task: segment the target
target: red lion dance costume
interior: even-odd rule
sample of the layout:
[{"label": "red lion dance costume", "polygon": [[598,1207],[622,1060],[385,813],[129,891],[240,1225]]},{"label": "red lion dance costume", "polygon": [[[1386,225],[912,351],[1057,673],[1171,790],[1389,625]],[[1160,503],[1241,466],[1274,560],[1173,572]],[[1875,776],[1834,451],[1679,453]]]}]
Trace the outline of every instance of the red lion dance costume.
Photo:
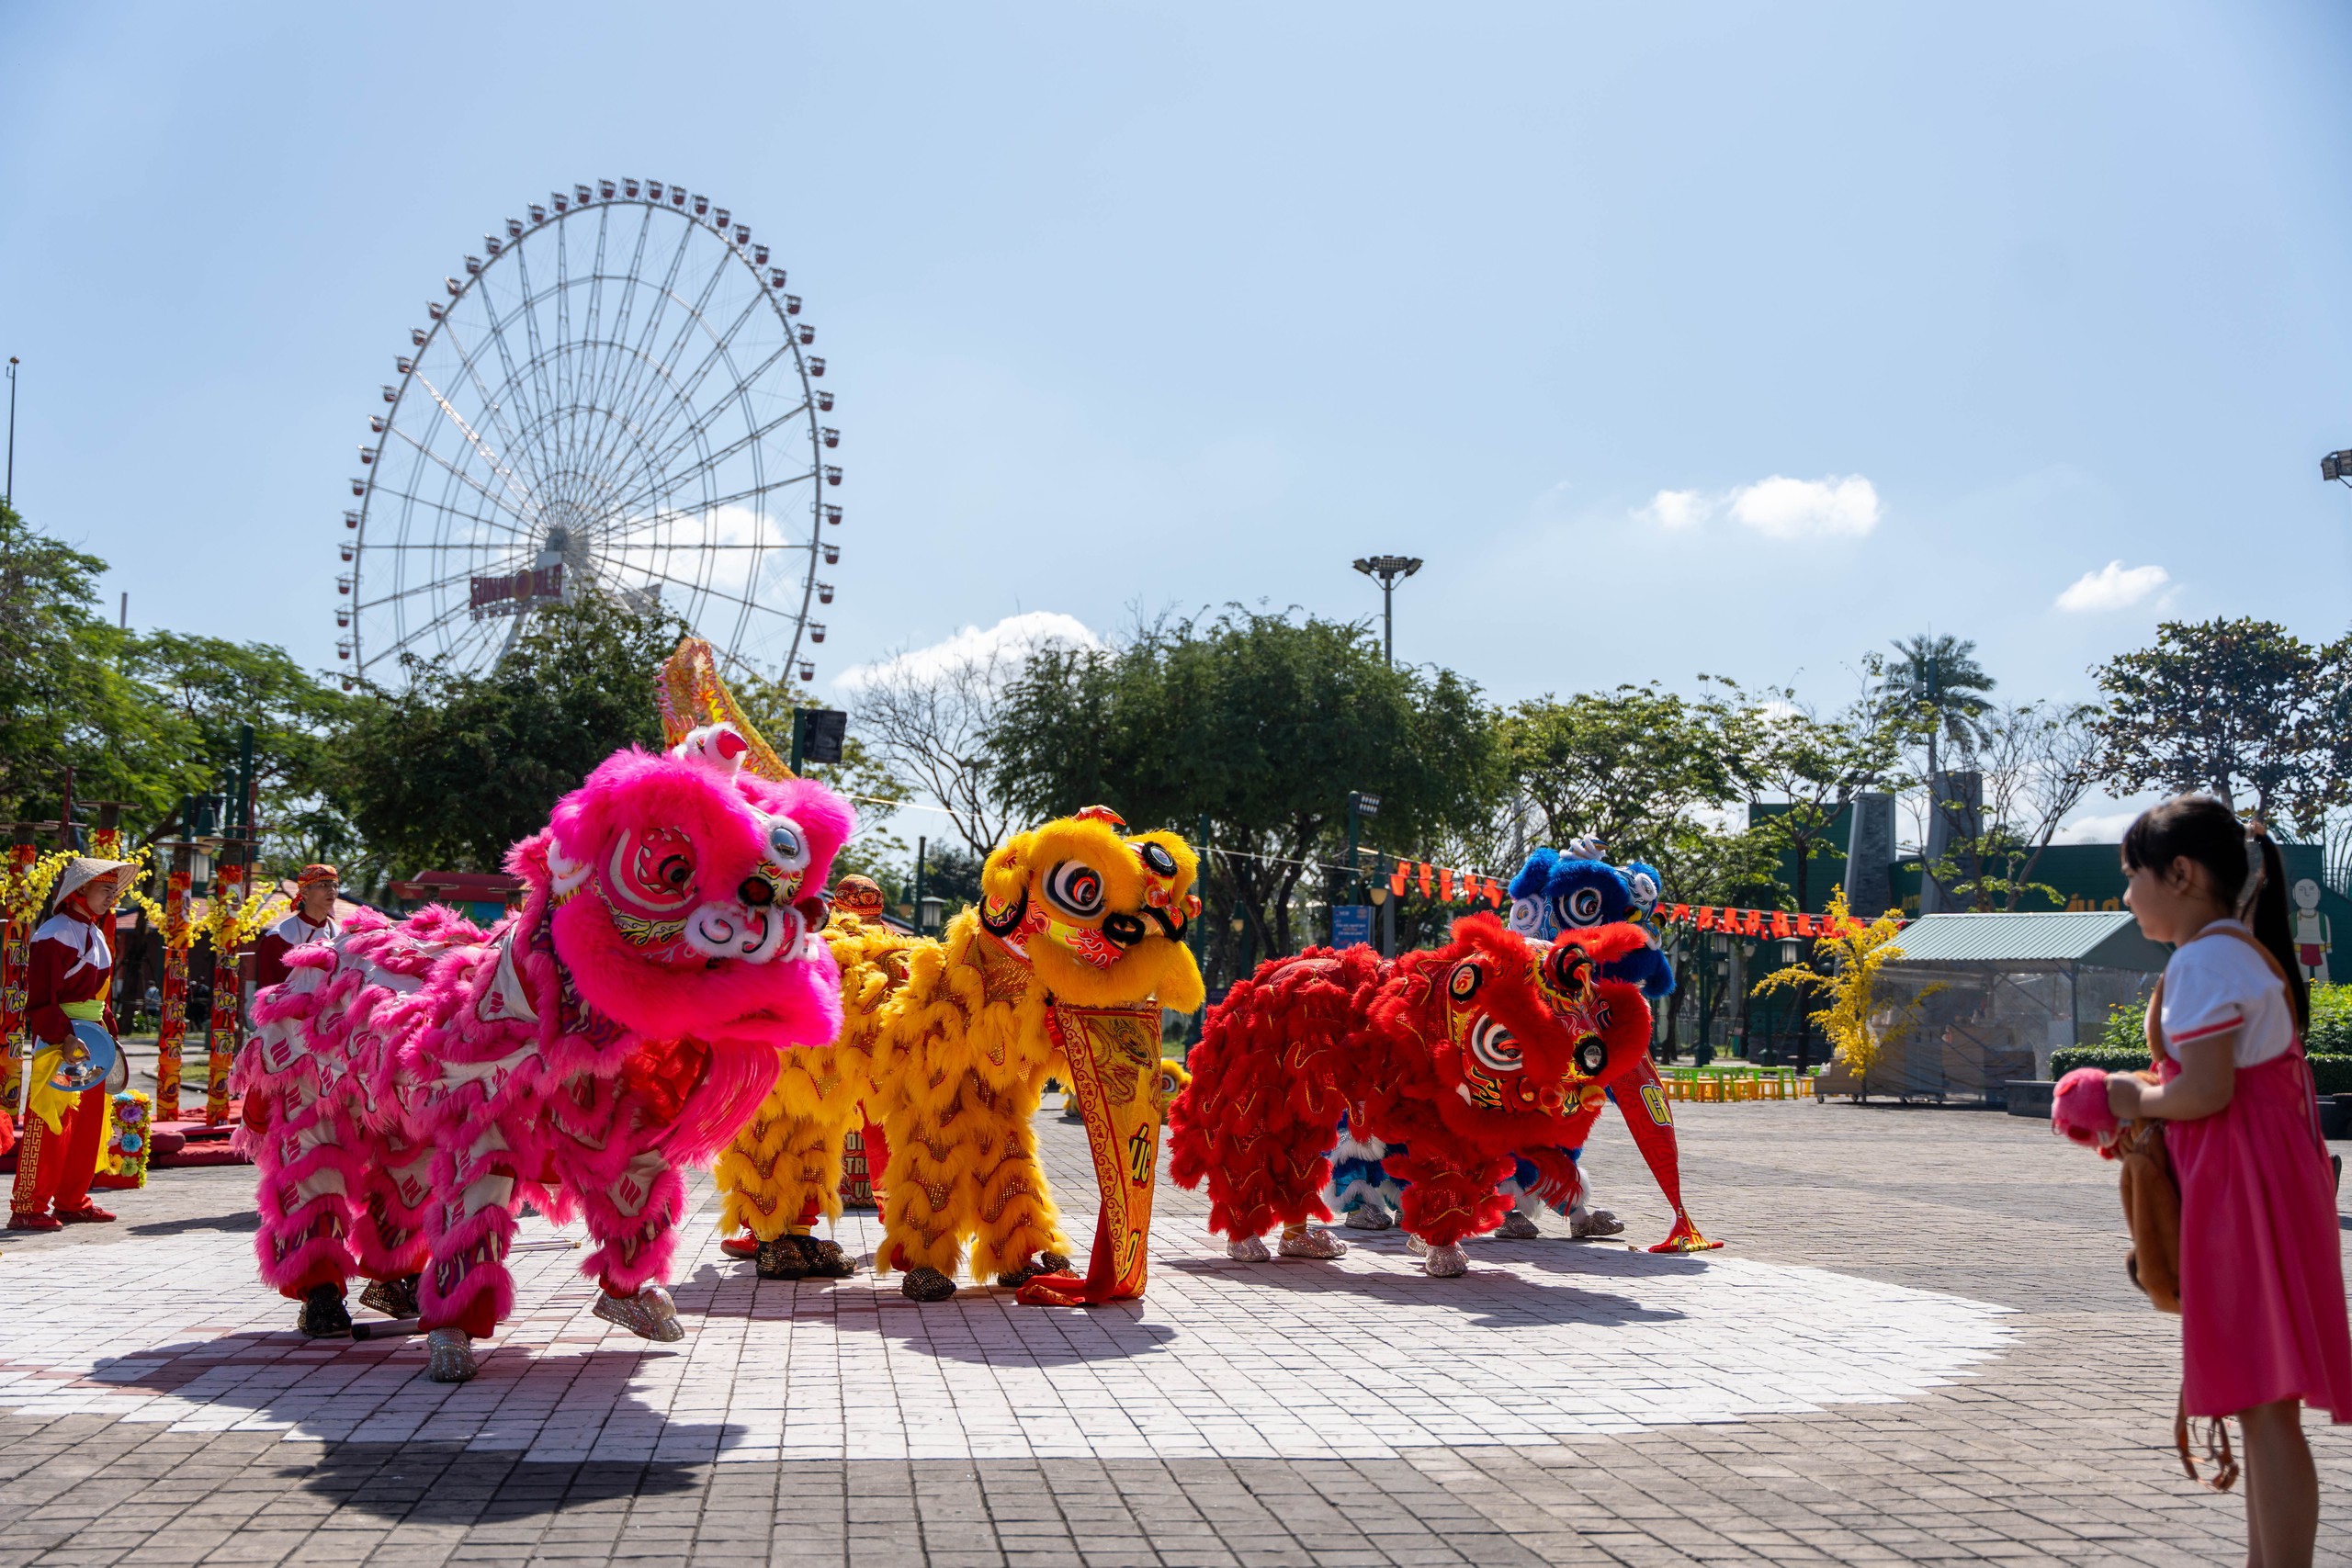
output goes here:
[{"label": "red lion dance costume", "polygon": [[583,1213],[594,1246],[582,1269],[602,1286],[595,1314],[654,1340],[684,1337],[663,1280],[684,1203],[681,1166],[706,1161],[729,1139],[775,1081],[781,1050],[830,1042],[841,1024],[837,971],[821,938],[821,886],[853,822],[850,807],[819,784],[762,779],[740,769],[747,741],[730,726],[698,728],[668,754],[616,753],[557,805],[548,827],[509,851],[506,866],[526,885],[523,908],[486,931],[437,906],[397,923],[362,913],[334,941],[292,951],[289,979],[256,998],[257,1040],[238,1062],[250,1149],[259,1168],[257,1252],[264,1280],[304,1304],[300,1326],[312,1336],[348,1332],[343,1288],[355,1271],[374,1281],[362,1301],[396,1315],[421,1314],[435,1382],[464,1382],[476,1372],[471,1346],[513,1310],[514,1285],[503,1261],[524,1201],[562,1224]]},{"label": "red lion dance costume", "polygon": [[1565,1201],[1575,1193],[1576,1168],[1563,1152],[1615,1084],[1646,1062],[1652,1016],[1636,983],[1599,978],[1597,969],[1642,945],[1644,935],[1630,924],[1579,930],[1539,949],[1487,915],[1458,919],[1450,944],[1384,961],[1368,947],[1317,951],[1265,964],[1211,1012],[1189,1063],[1193,1082],[1170,1109],[1172,1179],[1187,1188],[1208,1182],[1212,1229],[1230,1237],[1229,1255],[1250,1261],[1269,1256],[1259,1235],[1279,1224],[1285,1256],[1339,1257],[1346,1244],[1306,1222],[1331,1217],[1322,1196],[1342,1114],[1353,1135],[1408,1145],[1392,1173],[1405,1179],[1400,1222],[1425,1244],[1428,1274],[1456,1276],[1467,1268],[1462,1239],[1494,1228],[1512,1202],[1496,1186],[1513,1171],[1519,1151],[1534,1151],[1545,1197]]}]

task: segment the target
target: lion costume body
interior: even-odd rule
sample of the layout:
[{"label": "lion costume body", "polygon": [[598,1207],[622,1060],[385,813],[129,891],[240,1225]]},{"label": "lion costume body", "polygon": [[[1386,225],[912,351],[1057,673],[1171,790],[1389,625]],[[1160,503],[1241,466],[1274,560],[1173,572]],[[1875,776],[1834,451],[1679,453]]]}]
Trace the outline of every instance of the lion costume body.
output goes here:
[{"label": "lion costume body", "polygon": [[[1060,1304],[1140,1295],[1160,1117],[1159,1010],[1198,1008],[1204,996],[1197,964],[1182,939],[1198,908],[1195,854],[1176,835],[1155,831],[1127,838],[1115,814],[1093,807],[1015,836],[989,855],[982,870],[982,902],[950,921],[944,942],[910,949],[908,977],[886,1008],[873,1065],[888,1149],[879,1270],[905,1269],[904,1294],[929,1302],[952,1296],[959,1261],[974,1277],[1020,1286],[1023,1302]],[[1067,1238],[1036,1152],[1032,1122],[1048,1074],[1064,1076],[1085,1114],[1103,1199],[1094,1257],[1083,1280],[1069,1272]]]},{"label": "lion costume body", "polygon": [[820,784],[762,780],[739,770],[746,741],[726,725],[699,728],[668,754],[616,753],[558,804],[547,829],[512,849],[506,864],[526,886],[523,908],[486,931],[437,907],[399,922],[362,914],[334,941],[291,953],[291,976],[255,999],[256,1038],[237,1066],[258,1179],[258,1256],[264,1280],[304,1303],[303,1328],[315,1335],[348,1331],[341,1294],[352,1273],[369,1277],[368,1304],[423,1318],[435,1381],[463,1382],[476,1371],[470,1346],[513,1309],[513,1283],[503,1261],[524,1201],[561,1222],[583,1213],[594,1245],[582,1268],[603,1289],[596,1314],[655,1340],[684,1337],[662,1282],[670,1263],[685,1190],[680,1168],[711,1157],[775,1082],[780,1052],[832,1040],[841,1023],[834,961],[810,930],[824,908],[815,895],[853,824],[850,807]]},{"label": "lion costume body", "polygon": [[1402,1179],[1401,1224],[1425,1244],[1428,1273],[1457,1275],[1466,1268],[1461,1239],[1494,1227],[1510,1203],[1497,1185],[1512,1172],[1518,1150],[1537,1151],[1546,1193],[1574,1191],[1575,1165],[1547,1152],[1571,1143],[1571,1120],[1597,1111],[1608,1088],[1645,1062],[1651,1019],[1638,983],[1601,978],[1601,971],[1644,941],[1629,924],[1575,933],[1540,950],[1485,915],[1457,920],[1450,944],[1384,961],[1368,948],[1320,949],[1265,964],[1213,1010],[1189,1062],[1193,1081],[1170,1110],[1172,1178],[1188,1188],[1208,1183],[1212,1229],[1230,1237],[1229,1254],[1247,1260],[1267,1257],[1261,1234],[1281,1224],[1285,1254],[1332,1258],[1345,1249],[1334,1236],[1304,1231],[1307,1221],[1331,1217],[1323,1197],[1343,1115],[1353,1139],[1385,1145],[1387,1170]]},{"label": "lion costume body", "polygon": [[747,1229],[757,1243],[757,1269],[762,1278],[846,1277],[854,1269],[836,1244],[808,1234],[818,1214],[838,1221],[843,1151],[848,1134],[881,1114],[873,1057],[887,1005],[907,980],[914,953],[939,945],[900,931],[882,920],[880,891],[853,876],[835,891],[834,908],[824,935],[841,976],[842,1030],[833,1043],[785,1055],[772,1091],[713,1167],[721,1199],[720,1229],[730,1235]]}]

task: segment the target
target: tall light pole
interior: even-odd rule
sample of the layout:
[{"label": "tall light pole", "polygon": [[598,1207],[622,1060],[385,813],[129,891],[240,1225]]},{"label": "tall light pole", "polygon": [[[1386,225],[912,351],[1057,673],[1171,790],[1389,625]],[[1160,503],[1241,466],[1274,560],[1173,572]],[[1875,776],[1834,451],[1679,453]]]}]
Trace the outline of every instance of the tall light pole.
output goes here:
[{"label": "tall light pole", "polygon": [[2323,481],[2340,481],[2352,488],[2352,450],[2343,450],[2325,455],[2321,461]]},{"label": "tall light pole", "polygon": [[13,460],[14,429],[18,358],[11,355],[7,361],[6,372],[9,387],[9,405],[5,491],[0,491],[0,502],[13,506]]},{"label": "tall light pole", "polygon": [[1352,563],[1354,570],[1378,580],[1384,591],[1384,656],[1386,662],[1393,664],[1393,590],[1396,581],[1415,574],[1424,563],[1420,558],[1388,555],[1356,559]]}]

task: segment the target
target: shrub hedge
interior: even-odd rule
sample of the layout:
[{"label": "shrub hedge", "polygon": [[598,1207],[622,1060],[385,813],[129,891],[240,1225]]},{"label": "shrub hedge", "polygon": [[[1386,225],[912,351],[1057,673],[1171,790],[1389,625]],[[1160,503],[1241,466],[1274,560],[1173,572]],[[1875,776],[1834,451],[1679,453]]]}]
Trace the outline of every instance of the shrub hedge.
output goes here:
[{"label": "shrub hedge", "polygon": [[[2130,1071],[2148,1066],[2148,1056],[2144,1047],[2124,1050],[2097,1047],[2075,1047],[2059,1049],[2052,1053],[2051,1071],[2053,1080],[2078,1067],[2089,1066],[2104,1071]],[[2324,1094],[2352,1093],[2352,1054],[2314,1054],[2310,1058],[2318,1092]]]}]

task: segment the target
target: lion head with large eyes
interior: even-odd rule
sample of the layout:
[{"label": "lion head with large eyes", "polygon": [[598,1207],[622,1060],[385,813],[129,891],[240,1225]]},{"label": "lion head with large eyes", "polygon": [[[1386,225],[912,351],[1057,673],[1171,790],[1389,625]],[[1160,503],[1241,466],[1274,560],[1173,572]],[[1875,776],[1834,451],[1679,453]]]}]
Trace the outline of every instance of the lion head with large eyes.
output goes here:
[{"label": "lion head with large eyes", "polygon": [[1166,1008],[1191,1011],[1204,1001],[1203,979],[1184,937],[1201,908],[1194,887],[1199,865],[1193,851],[1173,833],[1153,831],[1127,837],[1123,820],[1106,807],[1093,807],[1017,835],[990,853],[983,867],[979,923],[991,935],[1023,956],[1050,993],[1082,1007],[1134,1004],[1154,997]]},{"label": "lion head with large eyes", "polygon": [[642,1036],[788,1044],[822,1043],[839,1028],[838,976],[825,943],[814,935],[826,922],[820,890],[854,820],[850,807],[824,786],[807,780],[769,781],[741,770],[741,737],[719,725],[697,731],[666,754],[632,750],[611,756],[557,806],[547,830],[515,847],[509,868],[547,890],[555,951],[586,1004]]},{"label": "lion head with large eyes", "polygon": [[1528,1142],[1538,1142],[1547,1124],[1598,1096],[1647,1048],[1652,1019],[1636,986],[1604,978],[1609,963],[1643,941],[1638,931],[1624,923],[1562,934],[1548,945],[1535,946],[1486,915],[1458,919],[1446,947],[1408,953],[1397,960],[1397,971],[1421,979],[1373,1004],[1390,1012],[1387,1021],[1426,1041],[1442,1090],[1438,1109],[1448,1123],[1466,1127],[1523,1121]]}]

